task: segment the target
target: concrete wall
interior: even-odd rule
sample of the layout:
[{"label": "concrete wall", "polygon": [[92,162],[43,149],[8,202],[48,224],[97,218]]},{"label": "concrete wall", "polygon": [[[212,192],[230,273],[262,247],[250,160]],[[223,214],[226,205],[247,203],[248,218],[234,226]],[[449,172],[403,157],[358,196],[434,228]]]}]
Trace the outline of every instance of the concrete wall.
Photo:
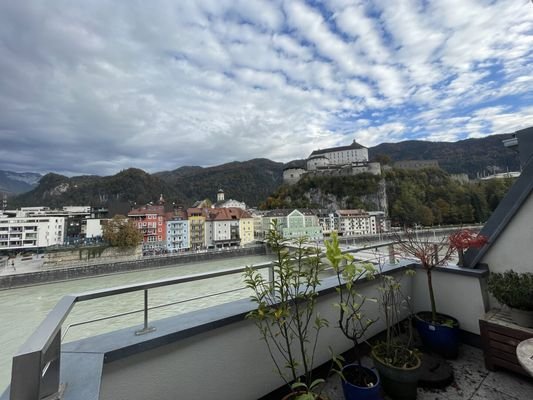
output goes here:
[{"label": "concrete wall", "polygon": [[266,254],[266,247],[259,246],[248,248],[236,249],[220,252],[198,253],[176,256],[158,257],[133,261],[88,265],[76,267],[51,269],[30,273],[24,273],[2,276],[0,276],[0,290],[66,280],[87,278],[93,276],[162,267],[179,264],[192,263],[219,259],[236,256],[255,255]]},{"label": "concrete wall", "polygon": [[[462,330],[479,335],[479,318],[483,316],[488,309],[485,286],[486,284],[486,279],[477,275],[471,275],[463,274],[460,268],[455,266],[447,267],[450,271],[434,271],[432,274],[432,280],[436,303],[437,312],[449,315],[458,319]],[[416,269],[416,273],[413,279],[413,284],[412,301],[414,312],[426,311],[430,311],[431,309],[426,272],[422,269]],[[452,270],[456,271],[457,273],[450,272]]]},{"label": "concrete wall", "polygon": [[503,272],[507,270],[512,269],[517,272],[533,272],[533,259],[529,250],[533,244],[533,194],[530,194],[520,209],[500,235],[496,241],[482,258],[481,262],[487,264],[491,272]]},{"label": "concrete wall", "polygon": [[46,252],[43,268],[62,268],[78,264],[96,260],[102,263],[112,263],[136,260],[142,255],[142,246],[138,246],[129,248],[121,248],[105,246],[91,246],[65,250]]},{"label": "concrete wall", "polygon": [[[259,398],[282,386],[283,382],[274,371],[274,366],[264,344],[259,338],[259,331],[252,321],[244,320],[190,337],[153,350],[137,354],[105,365],[103,375],[100,399],[105,400],[109,399],[118,400],[149,399],[169,400],[178,398],[207,400],[214,399],[246,400]],[[336,327],[337,310],[332,304],[337,301],[337,293],[331,292],[319,297],[318,313],[330,321],[330,326],[321,331],[315,366],[329,361],[331,357],[328,347],[332,347],[336,353],[341,353],[351,348],[351,344]],[[376,280],[361,285],[360,292],[370,296],[375,296]],[[381,319],[367,332],[369,338],[384,329],[384,324]],[[378,313],[377,303],[368,302],[366,308],[366,314],[374,318]],[[406,277],[402,282],[407,293],[411,292],[411,281]]]}]

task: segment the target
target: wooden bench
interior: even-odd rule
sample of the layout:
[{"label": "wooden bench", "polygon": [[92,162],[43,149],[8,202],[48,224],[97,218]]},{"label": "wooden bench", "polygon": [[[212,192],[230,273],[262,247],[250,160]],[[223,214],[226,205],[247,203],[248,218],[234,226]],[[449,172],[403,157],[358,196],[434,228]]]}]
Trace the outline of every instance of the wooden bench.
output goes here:
[{"label": "wooden bench", "polygon": [[516,349],[519,343],[527,339],[533,338],[533,329],[522,327],[513,323],[510,316],[509,312],[502,310],[492,310],[487,313],[479,321],[482,345],[484,351],[485,365],[487,369],[493,371],[500,367],[528,376],[529,375],[520,364],[517,357]]}]

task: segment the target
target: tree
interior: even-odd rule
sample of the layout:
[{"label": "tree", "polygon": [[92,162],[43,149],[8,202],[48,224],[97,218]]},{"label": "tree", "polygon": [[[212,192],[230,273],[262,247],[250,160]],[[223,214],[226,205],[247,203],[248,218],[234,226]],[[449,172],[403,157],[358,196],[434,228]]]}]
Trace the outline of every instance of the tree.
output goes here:
[{"label": "tree", "polygon": [[404,239],[396,234],[395,239],[399,245],[401,253],[417,258],[426,273],[432,314],[432,321],[437,321],[437,316],[436,305],[432,280],[432,273],[437,267],[446,266],[455,250],[455,246],[449,244],[448,238],[444,238],[439,241],[433,241],[429,235],[419,235],[412,231],[407,231]]},{"label": "tree", "polygon": [[328,321],[320,317],[316,310],[320,280],[319,276],[325,266],[320,257],[320,249],[306,246],[306,237],[297,239],[291,244],[296,247],[291,251],[288,243],[279,232],[276,222],[268,234],[267,241],[276,256],[273,265],[275,279],[268,282],[261,272],[251,267],[245,269],[244,278],[247,288],[252,290],[252,300],[258,308],[247,314],[247,318],[252,319],[259,329],[261,339],[266,343],[268,351],[279,375],[291,388],[294,393],[303,392],[294,399],[311,400],[319,398],[313,392],[314,388],[325,380],[312,378],[319,333],[322,328],[328,325]]},{"label": "tree", "polygon": [[103,226],[103,237],[111,246],[124,248],[125,247],[131,247],[136,246],[142,242],[143,238],[143,234],[136,227],[133,221],[122,215],[116,215]]}]

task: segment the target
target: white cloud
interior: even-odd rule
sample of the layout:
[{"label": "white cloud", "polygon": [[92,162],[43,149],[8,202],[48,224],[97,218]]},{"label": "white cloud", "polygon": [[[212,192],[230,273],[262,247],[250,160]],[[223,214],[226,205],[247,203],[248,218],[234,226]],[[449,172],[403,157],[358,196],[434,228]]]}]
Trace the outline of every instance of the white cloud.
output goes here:
[{"label": "white cloud", "polygon": [[397,141],[414,137],[447,140],[505,132],[531,125],[532,34],[531,5],[525,2],[470,0],[430,2],[420,0],[376,1],[327,0],[321,6],[301,0],[207,0],[122,3],[105,0],[76,4],[55,0],[44,3],[25,0],[0,4],[0,169],[109,174],[133,165],[151,171],[177,168],[181,165],[209,165],[264,156],[279,161],[305,157],[314,149],[346,144],[355,138],[368,146],[387,141]]}]

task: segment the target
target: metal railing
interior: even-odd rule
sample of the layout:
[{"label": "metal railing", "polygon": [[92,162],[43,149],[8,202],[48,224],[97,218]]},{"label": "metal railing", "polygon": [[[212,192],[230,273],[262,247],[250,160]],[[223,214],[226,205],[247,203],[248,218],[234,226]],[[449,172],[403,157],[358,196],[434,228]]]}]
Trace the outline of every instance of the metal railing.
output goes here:
[{"label": "metal railing", "polygon": [[[60,389],[60,380],[61,342],[71,328],[77,326],[143,312],[143,327],[134,334],[141,335],[155,330],[149,323],[149,311],[177,304],[245,289],[245,287],[218,292],[154,306],[150,307],[148,294],[150,289],[237,274],[242,274],[246,267],[239,267],[214,272],[157,280],[138,284],[134,284],[64,296],[46,317],[13,358],[10,396],[10,400],[42,400],[58,393]],[[142,309],[135,310],[71,324],[67,326],[62,335],[63,324],[76,303],[118,295],[142,291],[144,296],[144,305]],[[388,246],[388,255],[381,254],[380,257],[388,257],[389,263],[394,264],[394,242],[390,242],[343,251],[354,253]],[[256,269],[268,269],[268,281],[274,281],[274,264],[270,262],[251,266]]]},{"label": "metal railing", "polygon": [[[150,307],[148,301],[148,291],[151,289],[235,274],[242,274],[246,267],[239,267],[208,273],[191,275],[175,278],[157,280],[139,284],[126,285],[108,289],[97,290],[78,294],[64,296],[56,305],[21,348],[13,358],[10,391],[10,400],[42,400],[59,392],[61,340],[62,336],[62,326],[75,304],[80,302],[134,292],[142,291],[144,295],[144,307],[141,309],[69,325],[65,331],[65,335],[71,327],[84,324],[140,312],[144,312],[144,319],[143,328],[134,334],[140,335],[155,330],[149,326],[149,311],[158,308],[206,297],[202,296],[181,301]],[[256,269],[269,269],[269,279],[273,279],[273,263],[266,263],[252,266]],[[208,296],[213,296],[244,289],[244,288],[230,290],[214,293]]]}]

